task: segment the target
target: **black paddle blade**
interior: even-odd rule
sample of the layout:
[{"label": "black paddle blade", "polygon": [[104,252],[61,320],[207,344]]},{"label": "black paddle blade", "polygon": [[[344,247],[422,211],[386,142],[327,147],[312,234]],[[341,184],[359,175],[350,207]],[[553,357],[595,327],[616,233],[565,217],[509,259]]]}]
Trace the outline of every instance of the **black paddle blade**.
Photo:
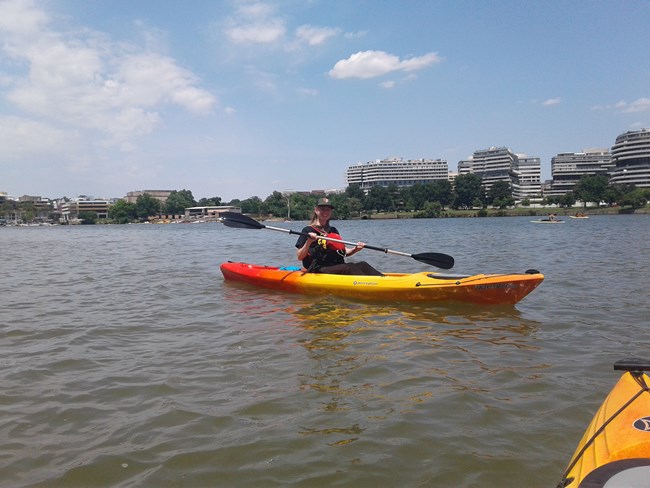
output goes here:
[{"label": "black paddle blade", "polygon": [[236,228],[261,229],[265,228],[264,225],[249,217],[239,213],[233,212],[224,212],[219,215],[221,220],[226,226]]},{"label": "black paddle blade", "polygon": [[451,269],[454,265],[454,258],[448,255],[440,253],[421,253],[411,255],[412,258],[418,261],[443,269]]}]

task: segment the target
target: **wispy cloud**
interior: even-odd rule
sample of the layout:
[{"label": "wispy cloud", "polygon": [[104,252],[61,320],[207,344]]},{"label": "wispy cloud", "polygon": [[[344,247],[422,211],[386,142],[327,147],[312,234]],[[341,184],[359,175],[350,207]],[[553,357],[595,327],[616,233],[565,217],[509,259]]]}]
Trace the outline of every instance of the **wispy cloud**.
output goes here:
[{"label": "wispy cloud", "polygon": [[542,103],[543,106],[554,106],[559,104],[563,101],[562,100],[561,98],[551,98],[544,100]]},{"label": "wispy cloud", "polygon": [[225,33],[230,42],[237,44],[268,44],[277,42],[284,38],[286,31],[286,23],[284,19],[276,14],[276,8],[272,5],[258,2],[256,3],[244,4],[239,6],[233,16],[228,19],[226,23]]},{"label": "wispy cloud", "polygon": [[84,30],[76,32],[57,30],[47,12],[30,0],[8,0],[0,2],[0,53],[25,66],[23,72],[4,80],[4,97],[27,117],[34,117],[42,123],[73,127],[81,130],[96,129],[117,142],[151,132],[161,123],[160,106],[172,104],[194,113],[203,115],[211,112],[217,102],[214,96],[199,86],[200,80],[191,72],[179,66],[172,58],[133,46],[113,41],[101,33]]},{"label": "wispy cloud", "polygon": [[434,64],[440,63],[442,60],[437,53],[429,53],[425,55],[402,60],[397,56],[381,51],[371,51],[358,52],[343,60],[338,61],[329,72],[330,76],[337,79],[343,79],[354,78],[367,79],[381,76],[390,73],[398,71],[404,71],[408,72],[422,69]]},{"label": "wispy cloud", "polygon": [[296,36],[297,40],[308,45],[313,46],[322,45],[329,39],[336,36],[340,33],[340,29],[328,27],[320,27],[308,25],[304,25],[296,29]]},{"label": "wispy cloud", "polygon": [[620,111],[624,113],[631,113],[650,112],[650,98],[639,98],[633,102],[629,103],[622,101],[616,104],[616,108]]}]

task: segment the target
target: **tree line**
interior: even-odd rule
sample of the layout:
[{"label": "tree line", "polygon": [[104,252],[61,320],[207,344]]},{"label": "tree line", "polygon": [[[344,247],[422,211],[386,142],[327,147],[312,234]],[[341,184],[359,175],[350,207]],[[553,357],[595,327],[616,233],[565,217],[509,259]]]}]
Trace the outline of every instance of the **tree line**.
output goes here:
[{"label": "tree line", "polygon": [[[453,183],[447,180],[437,180],[427,183],[420,183],[407,187],[399,187],[395,185],[373,187],[367,194],[357,185],[349,185],[344,192],[328,195],[336,209],[336,216],[341,219],[359,217],[376,212],[411,212],[414,217],[439,217],[447,208],[456,209],[486,208],[491,207],[502,209],[515,206],[511,185],[505,181],[496,181],[486,193],[481,177],[475,174],[457,175]],[[264,200],[256,196],[242,200],[236,199],[224,203],[220,197],[202,198],[196,202],[191,190],[172,191],[165,204],[145,193],[137,198],[135,204],[120,200],[109,211],[109,219],[117,223],[141,221],[157,215],[182,215],[187,207],[228,205],[242,208],[243,213],[268,217],[307,220],[311,218],[315,204],[322,195],[298,193],[289,194],[275,191]],[[650,198],[650,190],[623,185],[612,185],[605,175],[585,176],[577,183],[572,191],[560,197],[548,197],[540,200],[543,205],[573,206],[578,200],[584,204],[605,202],[610,205],[616,204],[638,208],[644,207]],[[530,206],[530,200],[526,199],[521,202],[521,206]]]}]

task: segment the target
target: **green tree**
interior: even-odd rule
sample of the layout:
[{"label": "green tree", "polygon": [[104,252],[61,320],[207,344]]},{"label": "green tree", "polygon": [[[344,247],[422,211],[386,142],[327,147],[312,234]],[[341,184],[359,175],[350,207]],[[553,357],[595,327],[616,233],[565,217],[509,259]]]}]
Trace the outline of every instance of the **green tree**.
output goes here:
[{"label": "green tree", "polygon": [[484,190],[482,186],[482,178],[476,174],[466,174],[464,175],[460,175],[455,178],[455,198],[453,204],[456,209],[465,208],[471,208],[477,201],[482,202],[484,199]]},{"label": "green tree", "polygon": [[[258,196],[254,196],[246,199],[240,202],[240,205],[243,213],[259,215],[262,211],[262,206],[263,202]],[[229,203],[236,206],[233,202]]]},{"label": "green tree", "polygon": [[22,202],[18,204],[18,206],[22,213],[22,218],[23,222],[27,223],[28,222],[32,222],[36,216],[36,208],[33,202]]},{"label": "green tree", "polygon": [[119,224],[123,224],[128,223],[134,221],[137,217],[137,213],[136,204],[132,203],[129,203],[124,200],[119,200],[109,208],[108,213],[108,218],[114,222]]},{"label": "green tree", "polygon": [[276,217],[282,217],[287,215],[288,205],[287,207],[287,202],[282,193],[278,191],[275,191],[264,200],[264,204],[263,211],[269,215]]},{"label": "green tree", "polygon": [[441,203],[436,201],[434,202],[425,202],[423,210],[419,211],[414,214],[414,218],[435,218],[440,217],[442,209]]},{"label": "green tree", "polygon": [[197,202],[197,206],[218,206],[222,205],[221,201],[221,197],[215,196],[214,197],[206,198],[202,198]]},{"label": "green tree", "polygon": [[454,196],[453,187],[452,183],[448,180],[437,180],[432,183],[433,201],[439,202],[441,206],[441,210],[444,210],[446,206],[452,204]]},{"label": "green tree", "polygon": [[78,219],[80,219],[82,225],[89,225],[96,224],[98,220],[98,216],[96,212],[90,211],[81,211],[78,215]]},{"label": "green tree", "polygon": [[[502,208],[505,208],[509,202],[513,200],[512,195],[512,189],[510,183],[505,181],[495,181],[488,192],[487,201],[494,206]],[[495,202],[498,200],[498,204]]]},{"label": "green tree", "polygon": [[571,207],[575,204],[576,200],[576,196],[573,192],[569,191],[564,195],[560,197],[559,198],[559,204],[564,207]]},{"label": "green tree", "polygon": [[422,210],[425,204],[430,198],[430,194],[426,185],[419,183],[417,183],[409,187],[403,189],[402,194],[402,198],[404,201],[404,205],[407,210],[416,211]]},{"label": "green tree", "polygon": [[619,202],[622,197],[624,193],[623,188],[619,185],[609,185],[605,191],[603,196],[603,200],[611,207],[615,203]]},{"label": "green tree", "polygon": [[604,200],[604,196],[608,185],[608,178],[603,175],[588,175],[581,178],[575,186],[573,192],[576,198],[582,201],[585,208],[588,202],[593,202],[597,204]]},{"label": "green tree", "polygon": [[372,187],[368,195],[365,200],[365,210],[375,210],[379,212],[388,211],[393,207],[393,201],[392,203],[391,195],[386,187],[377,185]]},{"label": "green tree", "polygon": [[637,188],[625,194],[621,199],[620,203],[624,206],[629,206],[635,209],[644,207],[646,204],[650,195],[648,191],[641,188]]},{"label": "green tree", "polygon": [[364,192],[358,184],[352,184],[347,187],[345,191],[345,195],[350,198],[356,198],[361,201],[365,198],[365,194]]},{"label": "green tree", "polygon": [[161,213],[162,206],[161,202],[149,194],[145,193],[137,197],[135,205],[136,205],[136,216],[142,220],[146,220],[149,216],[153,216]]},{"label": "green tree", "polygon": [[175,215],[184,214],[185,208],[196,206],[196,202],[194,199],[191,191],[183,189],[179,191],[172,191],[165,202],[165,209],[166,213]]}]

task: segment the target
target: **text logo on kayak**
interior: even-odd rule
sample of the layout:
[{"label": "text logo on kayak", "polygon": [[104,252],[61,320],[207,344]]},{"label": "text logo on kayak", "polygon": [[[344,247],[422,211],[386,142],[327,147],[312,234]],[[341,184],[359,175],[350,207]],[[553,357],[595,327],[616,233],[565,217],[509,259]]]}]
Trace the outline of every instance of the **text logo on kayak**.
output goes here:
[{"label": "text logo on kayak", "polygon": [[633,424],[634,428],[640,431],[646,432],[650,432],[650,417],[643,417],[645,418],[640,418],[636,420]]}]

